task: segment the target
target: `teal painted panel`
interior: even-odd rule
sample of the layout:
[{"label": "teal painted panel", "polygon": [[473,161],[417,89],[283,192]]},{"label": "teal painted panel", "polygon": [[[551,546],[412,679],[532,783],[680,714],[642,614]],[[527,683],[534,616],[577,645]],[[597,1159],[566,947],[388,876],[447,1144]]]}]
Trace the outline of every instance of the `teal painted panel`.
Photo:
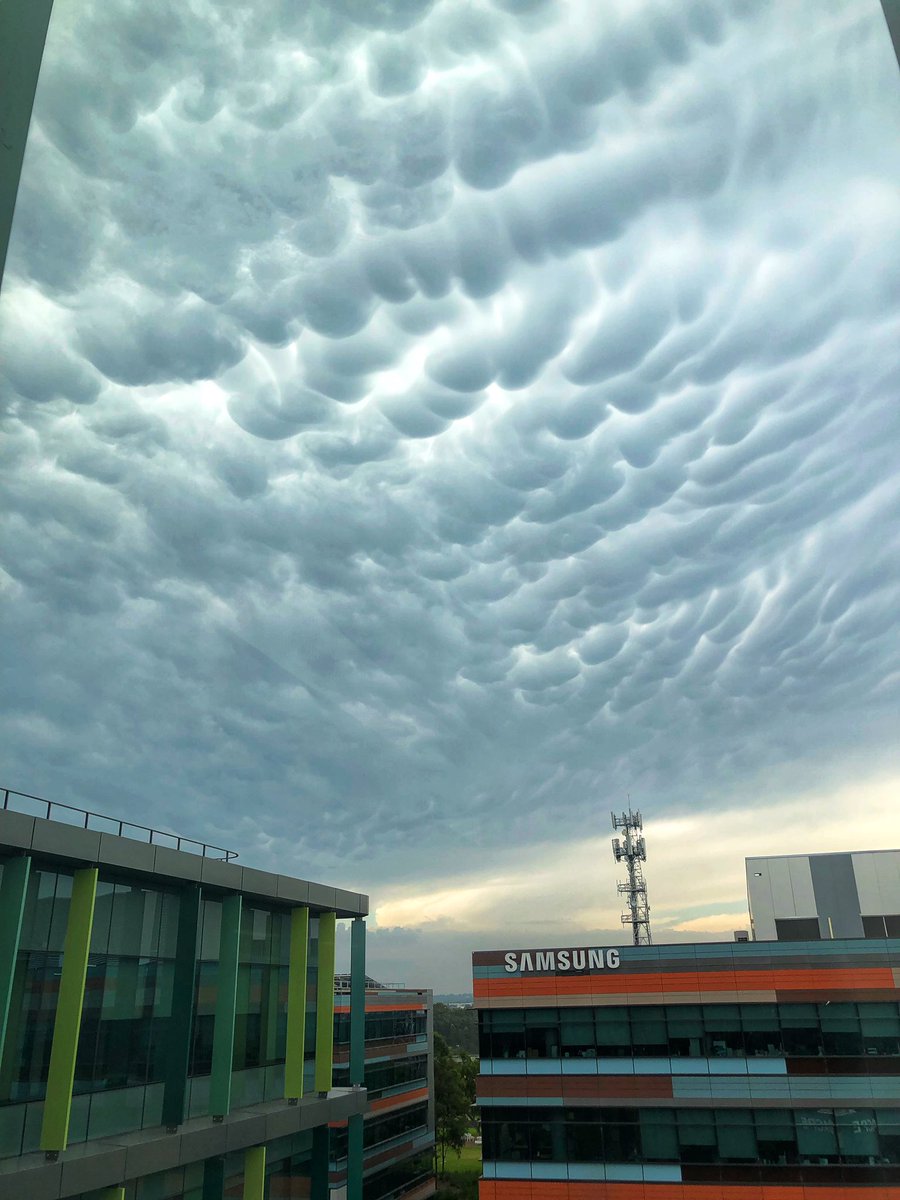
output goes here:
[{"label": "teal painted panel", "polygon": [[347,1124],[348,1141],[347,1146],[347,1200],[362,1200],[363,1166],[363,1132],[364,1123],[362,1114],[349,1117]]},{"label": "teal painted panel", "polygon": [[205,1160],[204,1165],[202,1191],[202,1200],[223,1200],[224,1195],[225,1161],[223,1157],[219,1156]]},{"label": "teal painted panel", "polygon": [[0,889],[0,1061],[2,1061],[20,941],[23,915],[31,862],[30,856],[23,855],[9,860],[4,864]]},{"label": "teal painted panel", "polygon": [[197,941],[201,895],[199,886],[187,886],[180,892],[173,978],[171,1015],[168,1022],[162,1124],[169,1128],[179,1126],[185,1119],[185,1105],[195,1002],[197,963]]},{"label": "teal painted panel", "polygon": [[365,1074],[365,977],[366,955],[366,925],[363,918],[355,918],[351,926],[351,938],[350,969],[351,979],[350,1012],[350,1040],[349,1055],[350,1083],[363,1085]]},{"label": "teal painted panel", "polygon": [[240,893],[223,898],[219,952],[210,1087],[210,1116],[223,1118],[230,1111],[237,994],[242,898]]}]

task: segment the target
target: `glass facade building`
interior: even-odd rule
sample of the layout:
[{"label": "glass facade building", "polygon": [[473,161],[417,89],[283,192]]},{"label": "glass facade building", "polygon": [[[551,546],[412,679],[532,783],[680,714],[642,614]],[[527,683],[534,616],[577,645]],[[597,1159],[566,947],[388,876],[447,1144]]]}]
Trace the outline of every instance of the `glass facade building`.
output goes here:
[{"label": "glass facade building", "polygon": [[870,936],[848,939],[599,948],[476,953],[473,957],[475,1006],[479,1009],[480,1069],[478,1092],[483,1138],[482,1200],[572,1200],[574,1187],[580,1200],[833,1200],[864,1195],[900,1200],[900,940]]},{"label": "glass facade building", "polygon": [[[435,1192],[434,1159],[435,1123],[433,1080],[433,1008],[431,991],[386,986],[369,979],[366,990],[364,1080],[370,1104],[363,1125],[363,1200],[426,1200]],[[335,1002],[335,1083],[349,1078],[351,1015],[346,986],[337,992]],[[347,1130],[332,1130],[330,1174],[331,1188],[341,1191],[347,1183]]]},{"label": "glass facade building", "polygon": [[[345,1185],[349,1197],[362,1196],[364,1085],[364,924],[367,896],[243,867],[235,863],[0,809],[0,1195],[91,1200],[206,1200],[300,1196],[327,1200],[329,1193],[329,1124],[345,1125]],[[346,1060],[335,1070],[333,1050],[335,921],[351,920],[351,980],[339,1020],[347,1032]]]}]

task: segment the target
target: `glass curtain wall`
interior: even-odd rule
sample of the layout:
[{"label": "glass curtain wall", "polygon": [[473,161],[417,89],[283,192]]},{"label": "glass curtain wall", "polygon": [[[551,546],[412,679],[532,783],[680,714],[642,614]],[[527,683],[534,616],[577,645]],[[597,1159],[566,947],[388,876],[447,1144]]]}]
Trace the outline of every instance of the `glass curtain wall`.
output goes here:
[{"label": "glass curtain wall", "polygon": [[[179,905],[178,891],[101,875],[98,883],[76,1066],[69,1140],[73,1143],[161,1124],[166,1039],[172,1013],[172,991]],[[34,864],[29,880],[5,1051],[0,1066],[0,1158],[38,1150],[73,875]],[[240,1107],[283,1096],[289,951],[289,913],[246,904],[242,911],[231,1106]],[[220,900],[206,897],[202,902],[195,1022],[189,1070],[188,1115],[208,1113],[221,912]],[[310,920],[305,1059],[305,1087],[313,1090],[318,920]]]},{"label": "glass curtain wall", "polygon": [[[174,892],[102,878],[98,883],[73,1090],[70,1137],[71,1143],[159,1124],[161,1117],[164,1040],[171,1011],[171,988],[178,901]],[[73,875],[35,866],[29,881],[5,1052],[0,1069],[0,1157],[29,1152],[38,1148]]]},{"label": "glass curtain wall", "polygon": [[691,1164],[858,1165],[900,1164],[900,1109],[681,1109],[573,1108],[569,1110],[501,1107],[482,1109],[483,1154],[485,1161],[532,1162],[670,1162]]},{"label": "glass curtain wall", "polygon": [[749,1057],[900,1056],[900,1004],[893,1002],[853,1003],[836,1001],[825,1003],[671,1005],[661,1006],[484,1010],[479,1014],[481,1058]]}]

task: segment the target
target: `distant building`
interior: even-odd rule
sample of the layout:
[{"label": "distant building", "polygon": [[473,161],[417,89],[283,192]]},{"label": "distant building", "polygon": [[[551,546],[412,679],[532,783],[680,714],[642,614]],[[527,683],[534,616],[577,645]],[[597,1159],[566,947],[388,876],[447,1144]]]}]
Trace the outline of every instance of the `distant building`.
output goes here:
[{"label": "distant building", "polygon": [[[385,985],[367,977],[365,997],[365,1082],[369,1103],[363,1126],[362,1200],[426,1200],[435,1193],[434,1159],[435,1123],[433,1075],[433,994],[428,990]],[[343,1086],[349,1074],[350,1040],[349,976],[336,977],[335,1018],[335,1086]],[[329,1176],[332,1200],[342,1200],[347,1186],[347,1135],[345,1124],[332,1130]]]},{"label": "distant building", "polygon": [[[753,901],[757,941],[667,945],[500,950],[473,954],[474,1002],[479,1014],[480,1066],[478,1101],[481,1113],[483,1166],[479,1200],[850,1200],[900,1200],[900,939],[883,934],[895,906],[896,855],[860,854],[783,859],[748,860],[752,880],[768,880],[767,920],[815,920],[809,939],[788,945],[760,939],[759,899]],[[783,904],[785,872],[808,888],[791,908]],[[817,863],[818,859],[851,860],[853,892],[846,862]],[[884,921],[880,937],[870,918]]]},{"label": "distant building", "polygon": [[871,938],[900,937],[900,850],[750,857],[746,859],[747,887],[753,935],[758,940],[802,941],[840,938]]}]

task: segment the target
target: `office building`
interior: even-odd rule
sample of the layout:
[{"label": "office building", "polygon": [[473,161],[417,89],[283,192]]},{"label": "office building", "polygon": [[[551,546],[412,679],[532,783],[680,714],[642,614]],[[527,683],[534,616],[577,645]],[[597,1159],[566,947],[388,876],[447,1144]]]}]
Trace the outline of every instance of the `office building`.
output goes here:
[{"label": "office building", "polygon": [[478,1092],[484,1144],[480,1200],[836,1200],[852,1197],[900,1200],[900,938],[857,938],[783,943],[763,941],[483,952],[473,955],[474,1003],[479,1012],[480,1066]]},{"label": "office building", "polygon": [[[365,1084],[370,1102],[363,1126],[363,1200],[426,1200],[435,1192],[434,1159],[435,1123],[433,1076],[433,994],[428,990],[385,985],[367,978],[365,998]],[[335,1044],[334,1083],[339,1086],[348,1080],[350,1051],[349,977],[338,977],[335,1005]],[[330,1183],[333,1200],[342,1200],[347,1178],[347,1135],[343,1128],[333,1130]]]},{"label": "office building", "polygon": [[[351,1200],[362,1196],[365,974],[366,895],[242,866],[231,852],[9,793],[0,793],[0,1157],[0,1196],[14,1200],[220,1200],[227,1197],[329,1200],[329,1124],[346,1123],[345,1190]],[[351,982],[340,994],[342,1034],[338,1069],[333,1062],[335,920],[351,920]]]},{"label": "office building", "polygon": [[870,938],[900,937],[900,850],[751,857],[746,859],[747,886],[753,934],[757,940],[810,940],[865,937]]}]

